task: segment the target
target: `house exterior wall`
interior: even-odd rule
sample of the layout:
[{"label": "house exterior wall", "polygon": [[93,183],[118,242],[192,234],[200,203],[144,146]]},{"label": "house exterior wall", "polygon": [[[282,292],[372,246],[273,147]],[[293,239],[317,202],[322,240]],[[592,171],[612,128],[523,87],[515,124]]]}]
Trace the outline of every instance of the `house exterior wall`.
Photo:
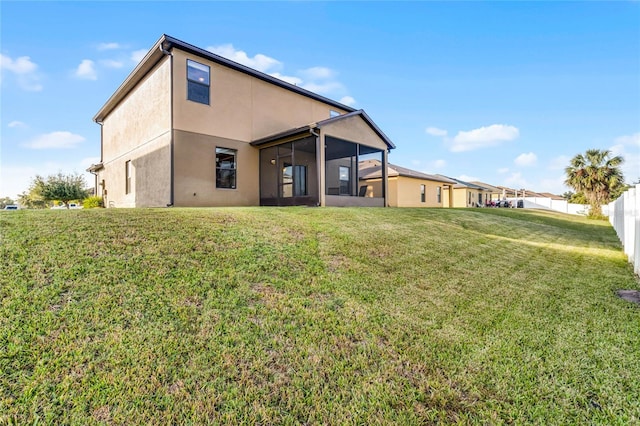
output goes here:
[{"label": "house exterior wall", "polygon": [[[478,204],[478,194],[482,192],[476,189],[466,188],[454,188],[453,197],[453,207],[476,207]],[[471,198],[469,202],[469,197]],[[483,199],[484,201],[484,194]]]},{"label": "house exterior wall", "polygon": [[[259,151],[245,142],[184,131],[174,130],[174,205],[185,207],[212,206],[252,206],[259,205]],[[232,189],[222,188],[216,188],[216,147],[237,150],[236,188]]]},{"label": "house exterior wall", "polygon": [[[393,177],[388,177],[388,205],[391,207],[399,207],[398,196],[398,186],[399,184],[397,176]],[[382,179],[380,182],[382,183]]]},{"label": "house exterior wall", "polygon": [[[105,183],[102,193],[107,207],[147,207],[164,206],[170,202],[170,171],[171,109],[170,98],[171,76],[169,59],[163,59],[104,119],[102,126],[102,161],[105,168],[98,173],[98,181]],[[126,161],[131,161],[133,172],[131,178],[132,188],[130,193],[126,193],[125,174],[125,165]]]},{"label": "house exterior wall", "polygon": [[[343,113],[345,112],[322,102],[309,98],[243,73],[174,48],[174,129],[182,130],[234,140],[248,142],[280,132],[329,118],[331,110]],[[187,100],[187,58],[210,67],[210,106]]]},{"label": "house exterior wall", "polygon": [[349,117],[323,126],[322,131],[325,136],[329,136],[364,145],[382,150],[387,150],[388,148],[382,139],[377,135],[373,129],[369,126],[359,117]]},{"label": "house exterior wall", "polygon": [[[420,179],[402,176],[393,179],[398,181],[397,185],[397,189],[393,188],[396,194],[397,206],[402,207],[443,207],[444,195],[442,191],[441,202],[437,203],[437,187],[442,188],[442,183],[424,179]],[[421,185],[425,185],[425,202],[421,202]]]}]

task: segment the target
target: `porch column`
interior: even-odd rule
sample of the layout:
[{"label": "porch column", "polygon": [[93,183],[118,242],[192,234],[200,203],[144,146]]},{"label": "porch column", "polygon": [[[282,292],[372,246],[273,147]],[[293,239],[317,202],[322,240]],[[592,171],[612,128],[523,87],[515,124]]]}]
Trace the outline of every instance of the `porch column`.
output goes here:
[{"label": "porch column", "polygon": [[388,171],[387,167],[388,161],[388,151],[386,148],[383,152],[382,176],[382,185],[384,201],[384,206],[389,208],[388,195],[388,175],[387,177]]},{"label": "porch column", "polygon": [[325,195],[326,191],[325,184],[325,138],[324,133],[321,129],[317,129],[319,134],[316,138],[316,157],[317,165],[318,187],[318,197],[319,205],[323,207],[325,206]]}]

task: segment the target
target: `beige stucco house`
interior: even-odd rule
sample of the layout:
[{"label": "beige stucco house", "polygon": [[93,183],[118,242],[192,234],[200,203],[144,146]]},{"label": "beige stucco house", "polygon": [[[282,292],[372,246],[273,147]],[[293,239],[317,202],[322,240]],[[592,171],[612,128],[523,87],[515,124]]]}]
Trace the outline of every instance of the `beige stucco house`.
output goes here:
[{"label": "beige stucco house", "polygon": [[[482,186],[454,178],[448,178],[456,182],[448,190],[452,192],[446,195],[451,197],[452,201],[452,207],[478,207],[486,205],[486,200],[490,199],[488,190]],[[441,175],[437,176],[446,177]]]},{"label": "beige stucco house", "polygon": [[336,206],[389,206],[386,171],[381,175],[381,183],[364,194],[360,193],[360,161],[375,160],[387,165],[387,153],[395,146],[364,111],[355,109],[242,65],[164,34],[93,118],[101,127],[101,161],[87,169],[96,175],[96,193],[103,197],[107,207],[206,206],[302,205]]},{"label": "beige stucco house", "polygon": [[[387,169],[389,206],[394,207],[451,207],[453,203],[450,188],[457,182],[440,175],[432,175],[416,171],[392,164],[388,164]],[[381,189],[378,188],[382,185],[382,173],[383,169],[380,160],[365,160],[360,163],[360,176],[361,182],[360,187],[364,194]]]}]

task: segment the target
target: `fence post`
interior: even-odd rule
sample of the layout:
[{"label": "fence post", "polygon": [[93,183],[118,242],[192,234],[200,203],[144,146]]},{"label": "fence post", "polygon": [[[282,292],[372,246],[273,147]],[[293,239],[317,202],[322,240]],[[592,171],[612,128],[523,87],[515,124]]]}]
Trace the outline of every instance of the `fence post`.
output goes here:
[{"label": "fence post", "polygon": [[635,224],[634,247],[634,258],[633,262],[634,268],[634,272],[640,276],[640,183],[637,183],[635,189]]}]

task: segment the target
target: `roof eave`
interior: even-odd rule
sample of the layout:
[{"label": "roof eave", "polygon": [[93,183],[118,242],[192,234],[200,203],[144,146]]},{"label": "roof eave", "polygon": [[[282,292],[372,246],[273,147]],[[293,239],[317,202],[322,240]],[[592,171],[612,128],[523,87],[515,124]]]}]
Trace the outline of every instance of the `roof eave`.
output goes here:
[{"label": "roof eave", "polygon": [[170,36],[163,34],[134,69],[93,118],[94,122],[101,123],[112,110],[151,69],[161,60],[164,55],[160,49],[161,46],[165,51],[169,51],[174,47],[211,61],[217,63],[275,85],[348,112],[356,111],[355,109],[346,105],[271,76],[238,63]]},{"label": "roof eave", "polygon": [[139,82],[164,56],[160,49],[167,39],[169,37],[163,34],[147,53],[144,57],[105,103],[95,116],[93,117],[93,121],[100,124],[115,107]]}]

